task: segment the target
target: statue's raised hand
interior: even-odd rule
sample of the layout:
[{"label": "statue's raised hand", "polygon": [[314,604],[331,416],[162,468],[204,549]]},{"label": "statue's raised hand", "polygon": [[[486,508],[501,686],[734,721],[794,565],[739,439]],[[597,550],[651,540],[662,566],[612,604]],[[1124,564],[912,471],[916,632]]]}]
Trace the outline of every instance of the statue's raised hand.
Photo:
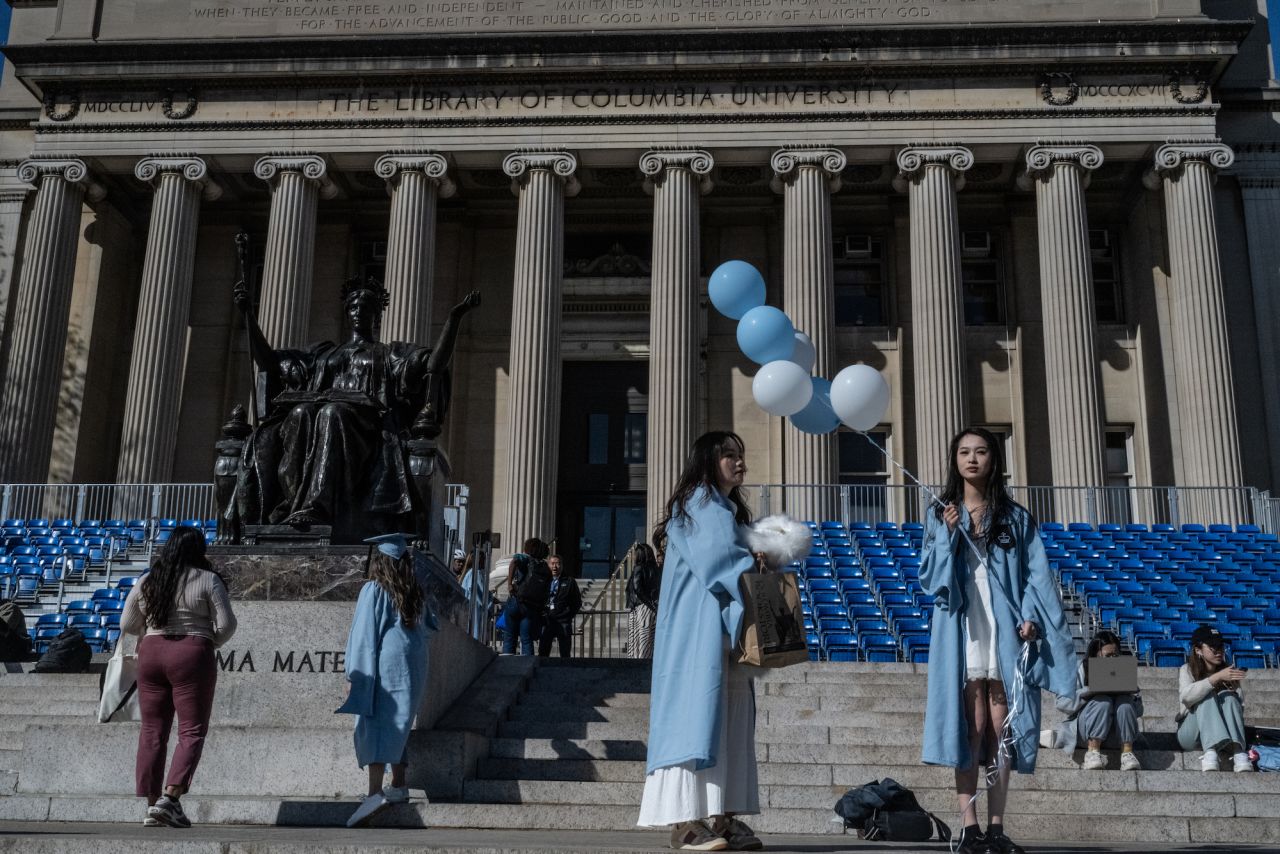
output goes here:
[{"label": "statue's raised hand", "polygon": [[453,307],[451,314],[455,317],[460,317],[464,315],[481,304],[481,295],[479,290],[473,290],[466,295],[462,301]]},{"label": "statue's raised hand", "polygon": [[249,314],[252,307],[252,303],[248,288],[244,282],[238,282],[233,289],[233,303],[238,310],[243,314]]}]

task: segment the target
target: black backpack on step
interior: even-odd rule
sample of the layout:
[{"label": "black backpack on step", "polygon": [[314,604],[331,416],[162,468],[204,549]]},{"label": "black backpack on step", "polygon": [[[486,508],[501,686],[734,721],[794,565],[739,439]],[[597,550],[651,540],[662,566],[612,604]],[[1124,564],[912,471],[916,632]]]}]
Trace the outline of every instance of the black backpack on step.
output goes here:
[{"label": "black backpack on step", "polygon": [[33,673],[83,673],[88,671],[92,657],[92,651],[81,632],[73,628],[67,628],[60,633],[49,645],[47,650],[32,669]]},{"label": "black backpack on step", "polygon": [[911,791],[890,778],[885,778],[848,791],[835,805],[834,810],[844,821],[844,827],[857,829],[861,837],[870,840],[923,842],[933,838],[936,829],[938,840],[947,841],[951,840],[951,830],[945,823],[921,807]]}]

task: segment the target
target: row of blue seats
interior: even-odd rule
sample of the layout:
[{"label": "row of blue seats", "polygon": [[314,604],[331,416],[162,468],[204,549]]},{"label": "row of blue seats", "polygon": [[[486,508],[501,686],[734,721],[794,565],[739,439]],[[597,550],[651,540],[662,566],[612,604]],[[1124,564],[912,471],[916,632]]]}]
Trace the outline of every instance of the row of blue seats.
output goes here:
[{"label": "row of blue seats", "polygon": [[181,525],[198,528],[216,528],[217,519],[187,519],[179,520],[175,518],[143,519],[108,519],[104,520],[90,519],[76,521],[68,518],[51,520],[42,518],[25,519],[11,518],[0,521],[0,529],[47,530],[70,530],[88,528],[110,528],[115,529],[144,528],[172,529]]}]

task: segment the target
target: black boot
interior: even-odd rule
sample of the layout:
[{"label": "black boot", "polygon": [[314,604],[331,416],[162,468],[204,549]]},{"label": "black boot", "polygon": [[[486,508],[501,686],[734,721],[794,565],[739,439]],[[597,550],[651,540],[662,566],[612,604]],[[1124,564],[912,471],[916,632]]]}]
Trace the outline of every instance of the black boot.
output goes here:
[{"label": "black boot", "polygon": [[994,824],[989,826],[986,836],[990,854],[1026,854],[1023,848],[1018,845],[1005,835],[1001,824]]},{"label": "black boot", "polygon": [[954,854],[989,854],[990,849],[987,838],[978,825],[966,825],[961,831]]}]

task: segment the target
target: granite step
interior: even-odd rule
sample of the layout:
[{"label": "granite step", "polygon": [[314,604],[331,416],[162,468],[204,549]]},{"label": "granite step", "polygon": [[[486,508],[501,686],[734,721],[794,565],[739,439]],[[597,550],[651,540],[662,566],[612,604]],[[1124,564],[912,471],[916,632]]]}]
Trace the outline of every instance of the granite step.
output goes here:
[{"label": "granite step", "polygon": [[[1060,795],[1051,793],[1051,812],[1036,813],[1024,808],[1009,813],[1007,825],[1018,840],[1055,842],[1066,838],[1081,842],[1188,843],[1273,843],[1280,831],[1280,819],[1216,813],[1211,819],[1184,815],[1126,816],[1103,814],[1090,816],[1087,822],[1055,805]],[[376,818],[374,826],[412,828],[416,827],[622,831],[636,828],[637,805],[587,805],[566,809],[547,809],[544,804],[428,803],[416,798]],[[235,797],[214,798],[191,793],[182,800],[187,814],[198,824],[269,824],[299,826],[341,826],[357,804],[354,799],[290,799]],[[137,798],[117,796],[0,797],[0,821],[137,822],[142,812]],[[830,807],[786,808],[766,806],[749,823],[761,834],[800,833],[839,834],[841,829]],[[948,795],[952,807],[941,815],[946,821],[954,809],[954,798]],[[1031,793],[1020,794],[1011,805],[1027,800]]]},{"label": "granite step", "polygon": [[8,685],[4,679],[0,679],[0,702],[15,702],[42,703],[53,700],[62,701],[91,701],[96,704],[100,696],[100,690],[96,678],[92,684],[50,685],[33,685],[24,683],[19,685]]},{"label": "granite step", "polygon": [[11,699],[6,695],[0,693],[0,716],[26,716],[30,719],[43,721],[50,717],[75,717],[96,719],[99,702],[98,698],[88,699],[55,699],[35,701],[27,699]]}]

